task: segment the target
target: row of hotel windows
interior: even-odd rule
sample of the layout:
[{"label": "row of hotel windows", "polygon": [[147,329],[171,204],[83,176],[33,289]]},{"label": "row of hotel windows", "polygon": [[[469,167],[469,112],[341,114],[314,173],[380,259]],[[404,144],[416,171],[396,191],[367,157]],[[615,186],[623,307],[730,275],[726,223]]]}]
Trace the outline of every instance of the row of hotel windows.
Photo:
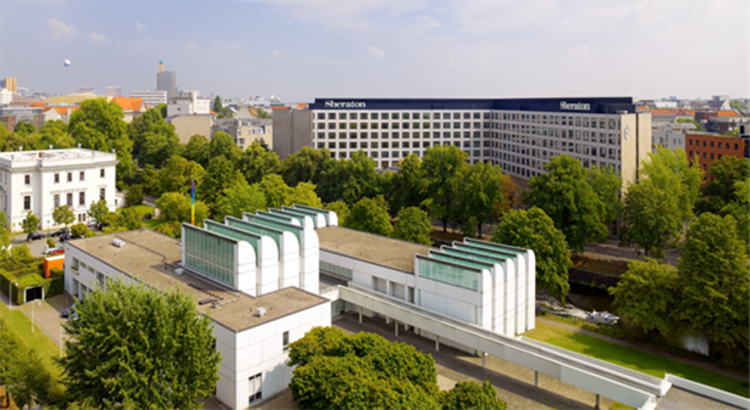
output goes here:
[{"label": "row of hotel windows", "polygon": [[[718,142],[718,148],[722,148],[731,149],[731,143],[727,142],[726,143]],[[738,143],[734,143],[734,148],[735,150],[739,150],[739,145]],[[715,143],[713,142],[715,141],[710,141],[710,147],[713,148]],[[707,147],[707,141],[703,140],[703,147]],[[700,146],[700,141],[694,141],[696,142],[695,146]],[[689,145],[693,145],[693,139],[689,140]],[[722,146],[724,143],[725,147]]]},{"label": "row of hotel windows", "polygon": [[482,113],[478,112],[451,113],[447,112],[421,113],[395,112],[370,113],[364,112],[326,112],[318,112],[315,117],[318,120],[390,120],[407,119],[418,120],[441,119],[446,120],[475,119],[513,121],[529,123],[560,125],[567,125],[581,127],[604,128],[615,129],[619,128],[619,120],[612,118],[599,118],[575,116],[517,113],[507,113],[487,112]]},{"label": "row of hotel windows", "polygon": [[[26,211],[31,210],[31,196],[27,194],[24,198],[24,210]],[[86,192],[79,192],[79,199],[78,206],[86,206]],[[73,208],[73,193],[66,193],[66,205]],[[60,194],[54,194],[53,197],[54,204],[54,208],[61,206],[61,198]],[[106,189],[101,187],[100,192],[100,200],[106,200]]]},{"label": "row of hotel windows", "polygon": [[[24,177],[24,185],[31,185],[31,175],[27,173]],[[60,183],[61,179],[60,173],[54,173],[54,183]],[[79,181],[85,181],[85,171],[79,171]],[[67,182],[73,182],[73,173],[68,171],[67,176]],[[105,169],[100,169],[100,178],[105,178]]]},{"label": "row of hotel windows", "polygon": [[[463,132],[457,131],[451,132],[388,132],[334,133],[316,133],[316,140],[349,139],[419,139],[462,138],[479,138],[483,136],[488,138],[518,141],[534,145],[539,140],[541,144],[545,144],[548,138],[536,137],[529,135],[484,131],[484,133],[477,131],[465,131]],[[612,133],[565,130],[550,130],[549,136],[545,130],[542,135],[550,138],[571,139],[589,142],[598,142],[602,144],[621,145],[621,141],[617,134]],[[533,131],[531,135],[539,135]]]},{"label": "row of hotel windows", "polygon": [[[331,122],[327,123],[321,122],[317,122],[314,128],[320,130],[327,129],[331,130],[338,129],[340,130],[345,129],[409,129],[428,129],[432,128],[437,129],[468,129],[472,128],[499,129],[518,129],[531,130],[536,134],[537,128],[541,134],[543,129],[546,136],[547,130],[558,129],[556,128],[513,123],[481,122],[432,122],[434,123],[426,122],[406,122],[400,123],[396,122],[370,123],[365,122],[357,123],[351,123],[341,122],[337,123]],[[558,125],[573,126],[572,122],[570,125],[563,124]],[[617,128],[609,128],[613,130]],[[591,128],[598,128],[594,126]],[[599,127],[604,129],[605,127]]]}]

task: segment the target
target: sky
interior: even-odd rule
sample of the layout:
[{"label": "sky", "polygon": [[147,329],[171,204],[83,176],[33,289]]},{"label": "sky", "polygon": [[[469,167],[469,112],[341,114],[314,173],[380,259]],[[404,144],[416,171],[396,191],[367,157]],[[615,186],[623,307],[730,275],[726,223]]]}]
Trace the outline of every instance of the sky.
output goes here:
[{"label": "sky", "polygon": [[[165,70],[175,71],[177,88],[230,98],[275,95],[288,102],[311,102],[315,98],[336,97],[469,98],[628,96],[644,99],[668,97],[705,98],[716,95],[748,98],[748,46],[750,11],[746,0],[604,0],[384,1],[366,0],[324,1],[109,1],[1,0],[0,5],[0,77],[14,77],[32,92],[64,94],[86,85],[102,95],[106,86],[121,86],[123,91],[155,89],[159,61],[164,60]],[[69,69],[62,66],[65,59],[72,60]]]}]

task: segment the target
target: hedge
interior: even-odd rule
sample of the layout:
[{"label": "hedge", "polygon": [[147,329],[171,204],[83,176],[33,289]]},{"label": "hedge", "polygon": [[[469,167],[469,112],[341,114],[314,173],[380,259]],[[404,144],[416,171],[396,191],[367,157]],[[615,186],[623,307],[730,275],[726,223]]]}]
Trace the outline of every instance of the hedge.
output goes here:
[{"label": "hedge", "polygon": [[[24,292],[26,288],[31,287],[42,286],[45,298],[59,295],[63,293],[64,289],[64,276],[62,271],[58,269],[54,269],[55,273],[45,280],[42,275],[42,265],[36,260],[26,265],[16,266],[14,270],[10,271],[0,269],[0,290],[7,294],[9,289],[11,290],[11,299],[18,305],[23,304],[24,300]],[[18,283],[10,286],[10,281]]]}]

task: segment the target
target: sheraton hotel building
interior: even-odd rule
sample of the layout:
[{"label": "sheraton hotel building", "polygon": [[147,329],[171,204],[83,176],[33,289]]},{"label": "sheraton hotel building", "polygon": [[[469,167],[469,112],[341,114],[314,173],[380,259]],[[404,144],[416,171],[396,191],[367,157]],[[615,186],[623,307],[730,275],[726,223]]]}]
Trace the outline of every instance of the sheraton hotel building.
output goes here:
[{"label": "sheraton hotel building", "polygon": [[487,161],[501,166],[504,172],[525,179],[544,172],[544,166],[552,157],[567,154],[580,160],[584,167],[595,165],[611,166],[622,175],[624,183],[636,181],[638,165],[651,151],[651,113],[638,111],[632,98],[545,98],[523,99],[356,99],[320,98],[313,103],[282,109],[274,108],[274,149],[282,159],[306,146],[329,149],[334,158],[344,159],[361,150],[374,160],[383,169],[394,166],[411,153],[422,157],[429,147],[454,145],[466,152],[470,162]]}]

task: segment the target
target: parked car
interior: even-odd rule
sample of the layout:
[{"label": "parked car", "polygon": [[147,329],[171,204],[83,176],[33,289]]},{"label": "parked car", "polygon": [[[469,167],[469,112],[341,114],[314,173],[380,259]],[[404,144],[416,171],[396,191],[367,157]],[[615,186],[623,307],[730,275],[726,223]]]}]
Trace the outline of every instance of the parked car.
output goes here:
[{"label": "parked car", "polygon": [[61,235],[59,241],[62,243],[75,239],[70,233]]},{"label": "parked car", "polygon": [[64,318],[69,318],[71,314],[73,314],[75,310],[76,304],[73,304],[73,305],[67,308],[61,313],[61,317]]},{"label": "parked car", "polygon": [[62,247],[57,247],[59,248],[54,248],[50,250],[49,251],[47,254],[50,255],[64,254],[65,253],[65,249]]},{"label": "parked car", "polygon": [[33,232],[27,236],[27,241],[31,241],[38,240],[43,238],[43,236],[41,233],[37,232]]},{"label": "parked car", "polygon": [[64,234],[69,234],[69,229],[67,228],[61,228],[51,234],[52,237],[66,235]]}]

